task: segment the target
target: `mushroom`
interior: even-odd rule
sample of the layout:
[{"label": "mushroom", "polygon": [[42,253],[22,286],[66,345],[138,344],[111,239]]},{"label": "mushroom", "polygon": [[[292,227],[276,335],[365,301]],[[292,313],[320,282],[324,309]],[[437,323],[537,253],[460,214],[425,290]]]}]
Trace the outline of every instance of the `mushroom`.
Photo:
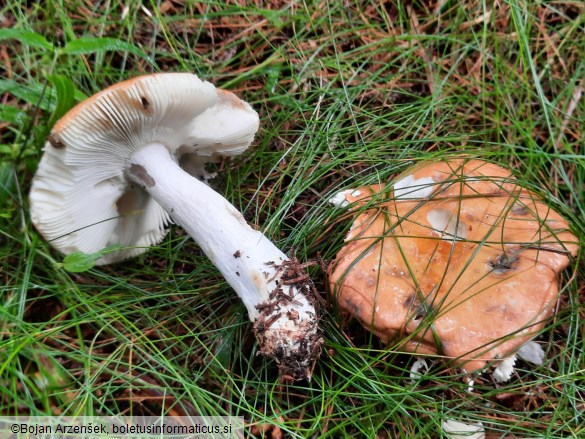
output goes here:
[{"label": "mushroom", "polygon": [[443,432],[448,439],[485,439],[485,434],[483,425],[480,421],[472,424],[465,423],[451,419],[447,419],[440,424],[441,425]]},{"label": "mushroom", "polygon": [[114,244],[120,244],[125,248],[105,254],[97,263],[108,264],[139,254],[163,239],[169,219],[183,227],[198,244],[240,297],[247,309],[262,354],[275,358],[283,375],[295,379],[309,378],[322,343],[312,297],[312,283],[302,270],[260,232],[250,227],[240,212],[223,197],[197,178],[208,177],[203,164],[223,157],[231,157],[241,153],[250,145],[259,126],[258,115],[245,101],[188,73],[167,73],[142,76],[111,86],[74,107],[54,127],[49,137],[30,192],[30,207],[32,222],[45,239],[65,255],[74,252],[94,253]]},{"label": "mushroom", "polygon": [[[488,361],[506,358],[535,336],[553,313],[558,291],[558,276],[578,250],[578,240],[570,231],[567,222],[532,192],[520,186],[509,171],[495,164],[469,158],[458,158],[453,160],[421,163],[398,178],[393,187],[373,186],[354,191],[345,191],[333,200],[339,205],[348,204],[359,212],[346,238],[346,244],[338,253],[329,274],[330,289],[341,310],[350,314],[385,342],[397,340],[400,347],[409,352],[444,356],[470,372],[483,368]],[[538,353],[525,348],[521,354],[538,361]],[[500,375],[508,376],[509,360]]]}]

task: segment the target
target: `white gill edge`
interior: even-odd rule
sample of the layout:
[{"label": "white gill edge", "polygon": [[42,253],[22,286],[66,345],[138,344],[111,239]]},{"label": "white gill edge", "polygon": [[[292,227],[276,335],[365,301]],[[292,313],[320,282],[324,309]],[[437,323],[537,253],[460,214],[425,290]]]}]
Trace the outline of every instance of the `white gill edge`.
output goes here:
[{"label": "white gill edge", "polygon": [[517,353],[518,357],[526,361],[536,365],[540,365],[544,362],[545,353],[541,346],[537,343],[533,341],[529,341],[520,347]]},{"label": "white gill edge", "polygon": [[420,372],[424,370],[424,372],[428,371],[429,366],[425,358],[421,357],[417,357],[417,358],[412,365],[410,369],[410,374],[411,384],[413,384],[421,379],[423,375]]},{"label": "white gill edge", "polygon": [[511,377],[514,370],[514,366],[516,361],[516,355],[513,355],[503,359],[495,369],[492,374],[492,375],[496,382],[501,383],[508,381]]}]

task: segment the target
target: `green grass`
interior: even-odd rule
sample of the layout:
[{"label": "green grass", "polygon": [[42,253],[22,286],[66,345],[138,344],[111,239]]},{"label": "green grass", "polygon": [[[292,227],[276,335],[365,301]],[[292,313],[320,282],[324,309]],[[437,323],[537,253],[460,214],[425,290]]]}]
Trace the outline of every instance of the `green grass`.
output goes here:
[{"label": "green grass", "polygon": [[[52,1],[36,4],[7,0],[0,9],[0,412],[4,414],[66,414],[175,413],[242,416],[250,423],[271,423],[294,437],[439,437],[441,420],[482,421],[490,437],[567,437],[584,435],[585,363],[583,330],[585,273],[582,254],[563,275],[558,314],[541,336],[548,352],[544,365],[534,368],[520,362],[514,380],[498,386],[483,374],[470,395],[464,377],[436,362],[421,382],[410,384],[411,356],[388,349],[354,322],[329,309],[322,320],[326,346],[310,383],[279,384],[274,364],[258,356],[244,306],[191,240],[175,227],[164,242],[136,260],[72,275],[56,265],[62,260],[29,224],[27,195],[46,136],[55,120],[70,104],[117,81],[152,71],[192,71],[250,101],[262,119],[254,147],[224,170],[212,184],[284,250],[303,260],[332,259],[340,248],[350,221],[326,201],[340,189],[387,181],[412,164],[426,159],[465,154],[507,165],[569,220],[577,237],[585,239],[585,147],[582,126],[585,116],[585,9],[580,1],[445,2],[439,9],[434,2],[246,2],[245,6],[221,2],[112,2]],[[310,269],[318,289],[325,295],[325,273],[317,266]],[[128,5],[128,14],[122,19],[121,3]]]}]

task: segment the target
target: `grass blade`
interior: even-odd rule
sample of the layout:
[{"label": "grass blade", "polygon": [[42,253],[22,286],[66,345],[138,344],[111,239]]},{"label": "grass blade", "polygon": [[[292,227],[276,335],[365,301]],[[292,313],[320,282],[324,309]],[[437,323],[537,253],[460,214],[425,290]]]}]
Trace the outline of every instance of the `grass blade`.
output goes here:
[{"label": "grass blade", "polygon": [[72,81],[68,78],[62,75],[52,75],[47,78],[55,86],[57,101],[55,105],[55,109],[52,114],[49,124],[50,127],[65,114],[70,109],[71,109],[75,102],[75,96],[76,88]]},{"label": "grass blade", "polygon": [[154,60],[138,47],[126,41],[115,38],[104,38],[82,37],[68,42],[64,48],[59,52],[69,55],[82,55],[112,51],[123,51],[131,53],[146,60],[150,65],[155,66]]},{"label": "grass blade", "polygon": [[54,48],[53,44],[49,42],[46,38],[39,34],[35,32],[18,29],[0,29],[0,41],[7,40],[18,40],[22,44],[24,44],[30,47],[38,48],[46,50],[53,50]]}]

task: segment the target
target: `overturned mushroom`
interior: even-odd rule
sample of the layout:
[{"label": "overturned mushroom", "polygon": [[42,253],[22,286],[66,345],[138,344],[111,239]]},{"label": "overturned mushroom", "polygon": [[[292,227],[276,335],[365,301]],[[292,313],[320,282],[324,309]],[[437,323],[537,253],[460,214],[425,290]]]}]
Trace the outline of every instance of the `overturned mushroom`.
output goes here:
[{"label": "overturned mushroom", "polygon": [[[31,218],[38,231],[57,249],[66,254],[76,251],[93,253],[113,244],[121,244],[126,248],[105,255],[97,264],[112,263],[141,253],[164,237],[169,219],[182,226],[199,245],[243,301],[253,322],[261,353],[275,358],[283,374],[294,379],[309,378],[322,344],[312,299],[312,285],[308,277],[298,275],[294,264],[261,233],[251,228],[237,209],[207,185],[192,176],[206,178],[204,164],[223,156],[231,157],[241,153],[250,145],[258,128],[258,115],[249,105],[229,92],[221,90],[191,74],[168,73],[143,76],[114,85],[81,103],[65,115],[52,130],[30,192]],[[288,276],[292,269],[296,276]]]},{"label": "overturned mushroom", "polygon": [[451,161],[425,162],[411,169],[399,178],[392,188],[376,186],[346,192],[334,199],[337,204],[351,204],[359,214],[346,238],[347,243],[339,252],[332,266],[329,278],[331,291],[340,308],[348,312],[384,341],[399,340],[403,349],[415,353],[440,355],[453,360],[468,372],[483,368],[488,361],[505,358],[537,334],[552,314],[558,291],[558,276],[578,250],[578,239],[570,232],[567,222],[533,193],[519,186],[511,174],[502,167],[482,161],[459,158]]}]

